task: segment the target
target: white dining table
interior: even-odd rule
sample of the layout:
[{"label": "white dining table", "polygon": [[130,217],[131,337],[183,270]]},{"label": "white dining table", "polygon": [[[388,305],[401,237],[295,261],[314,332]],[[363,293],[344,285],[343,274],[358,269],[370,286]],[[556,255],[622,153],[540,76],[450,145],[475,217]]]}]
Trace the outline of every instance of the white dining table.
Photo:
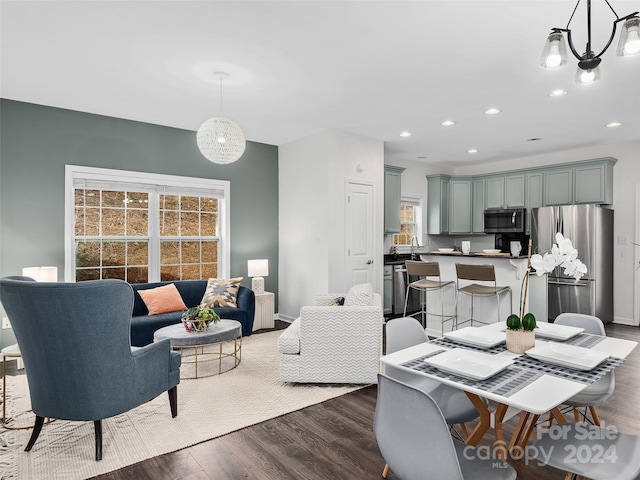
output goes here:
[{"label": "white dining table", "polygon": [[[522,413],[510,445],[509,450],[519,440],[529,422],[522,444],[526,443],[533,427],[530,421],[531,414],[536,419],[547,412],[560,422],[566,421],[558,407],[585,388],[589,384],[546,373],[539,375],[516,391],[508,396],[478,388],[478,383],[453,375],[444,376],[414,369],[405,364],[446,348],[432,341],[416,345],[381,357],[381,361],[383,365],[411,372],[431,378],[464,391],[479,412],[480,417],[477,425],[465,440],[469,444],[475,446],[479,443],[490,428],[494,429],[498,454],[505,460],[507,453],[507,447],[503,434],[503,423],[516,415]],[[605,336],[600,342],[590,348],[623,359],[637,346],[637,342]],[[506,326],[503,322],[483,326],[479,328],[497,331],[504,330]],[[494,355],[514,360],[522,355],[505,350]],[[496,403],[495,408],[489,405],[482,399],[487,399]],[[544,342],[548,339],[538,339]]]}]

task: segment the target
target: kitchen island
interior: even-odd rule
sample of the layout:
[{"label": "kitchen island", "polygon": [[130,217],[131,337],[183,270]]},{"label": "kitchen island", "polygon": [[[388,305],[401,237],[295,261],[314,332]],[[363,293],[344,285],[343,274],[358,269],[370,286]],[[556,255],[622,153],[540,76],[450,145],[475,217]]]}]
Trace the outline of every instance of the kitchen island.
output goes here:
[{"label": "kitchen island", "polygon": [[[420,255],[421,261],[439,262],[442,281],[456,281],[456,263],[479,265],[492,264],[495,269],[497,286],[510,286],[512,293],[512,304],[509,306],[509,294],[502,295],[500,303],[500,320],[504,321],[510,313],[519,313],[523,280],[527,265],[527,255],[514,257],[507,254],[487,254],[480,252],[472,252],[466,255],[456,251],[443,253],[437,251]],[[547,296],[546,276],[538,277],[532,273],[529,282],[528,311],[532,312],[539,321],[547,321]],[[495,298],[489,297],[477,297],[474,306],[474,317],[488,323],[498,322],[498,307]],[[469,318],[471,306],[471,297],[467,295],[460,296],[458,313],[461,321]],[[427,334],[434,336],[441,336],[441,323],[438,316],[429,315],[427,321]],[[441,311],[441,297],[439,292],[431,292],[428,296],[428,311],[436,313]],[[450,292],[445,293],[445,315],[455,310],[455,301]],[[451,329],[451,322],[446,322],[445,331]],[[462,326],[469,326],[468,322]],[[461,283],[461,286],[470,282]]]}]

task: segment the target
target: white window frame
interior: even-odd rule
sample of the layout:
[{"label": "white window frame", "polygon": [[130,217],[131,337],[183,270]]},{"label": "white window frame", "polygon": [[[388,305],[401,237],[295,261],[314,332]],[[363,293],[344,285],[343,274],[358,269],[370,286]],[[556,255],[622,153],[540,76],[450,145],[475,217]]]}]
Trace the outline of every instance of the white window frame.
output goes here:
[{"label": "white window frame", "polygon": [[[400,207],[404,204],[411,204],[414,208],[414,219],[413,223],[414,227],[414,234],[418,240],[422,239],[422,199],[414,197],[408,197],[402,196],[401,198]],[[396,245],[394,242],[394,246],[401,247],[408,247],[405,245]],[[401,222],[401,226],[403,224],[411,223],[409,222]]]},{"label": "white window frame", "polygon": [[[218,270],[218,278],[230,278],[230,181],[223,180],[189,177],[110,169],[72,165],[65,165],[65,268],[64,277],[66,282],[75,282],[75,260],[74,227],[75,216],[74,199],[74,183],[79,180],[98,181],[107,183],[114,182],[125,184],[147,185],[151,187],[158,187],[177,188],[183,190],[186,195],[192,190],[194,196],[198,195],[197,191],[207,190],[219,192],[218,207],[219,247]],[[159,259],[157,252],[150,252],[149,271],[149,282],[160,281],[159,275],[159,265],[152,267],[151,255]],[[153,222],[150,222],[150,235],[157,235]]]}]

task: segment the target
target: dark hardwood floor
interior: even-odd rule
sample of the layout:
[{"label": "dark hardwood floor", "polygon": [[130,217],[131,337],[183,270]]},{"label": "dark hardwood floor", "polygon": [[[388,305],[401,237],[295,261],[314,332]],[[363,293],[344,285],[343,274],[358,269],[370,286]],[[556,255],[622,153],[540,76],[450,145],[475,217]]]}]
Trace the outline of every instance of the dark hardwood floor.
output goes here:
[{"label": "dark hardwood floor", "polygon": [[[372,430],[376,399],[376,386],[370,386],[360,390],[179,451],[151,459],[96,478],[103,480],[161,479],[165,480],[288,479],[304,480],[327,479],[379,479],[385,462],[379,452]],[[624,432],[640,434],[640,410],[636,399],[640,396],[640,349],[638,347],[616,371],[616,392],[606,403],[598,408],[602,420]],[[517,469],[519,479],[546,480],[565,478],[563,472],[523,461],[508,460]],[[640,328],[609,324],[607,335],[640,341]],[[505,437],[509,438],[516,420],[512,419],[505,429]],[[483,445],[490,445],[491,435]],[[392,472],[388,479],[398,479]],[[287,325],[281,322],[277,329]]]}]

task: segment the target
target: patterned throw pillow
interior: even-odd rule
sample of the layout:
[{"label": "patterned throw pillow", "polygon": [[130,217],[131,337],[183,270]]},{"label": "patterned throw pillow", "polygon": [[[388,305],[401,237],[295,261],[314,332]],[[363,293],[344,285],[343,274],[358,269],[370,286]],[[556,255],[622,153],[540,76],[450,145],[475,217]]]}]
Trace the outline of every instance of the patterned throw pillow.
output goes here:
[{"label": "patterned throw pillow", "polygon": [[338,297],[334,299],[329,303],[329,306],[343,306],[345,301],[345,298],[343,297]]},{"label": "patterned throw pillow", "polygon": [[142,290],[138,290],[138,293],[146,305],[150,315],[154,315],[179,311],[188,310],[174,283],[150,289]]},{"label": "patterned throw pillow", "polygon": [[344,306],[372,306],[373,292],[372,285],[368,283],[353,285],[345,297]]},{"label": "patterned throw pillow", "polygon": [[244,277],[237,277],[239,278],[225,279],[220,279],[212,278],[208,279],[208,284],[200,304],[201,306],[218,307],[237,307],[237,297],[240,285]]}]

